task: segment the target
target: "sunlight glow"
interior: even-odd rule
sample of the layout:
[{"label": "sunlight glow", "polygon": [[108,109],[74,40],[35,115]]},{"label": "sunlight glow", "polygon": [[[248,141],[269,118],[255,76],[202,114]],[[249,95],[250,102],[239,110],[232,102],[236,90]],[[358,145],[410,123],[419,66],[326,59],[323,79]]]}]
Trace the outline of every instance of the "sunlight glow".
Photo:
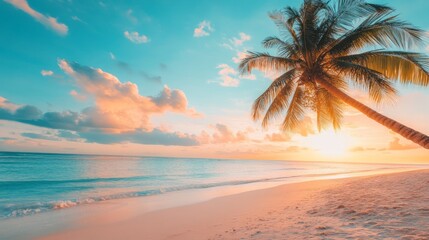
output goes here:
[{"label": "sunlight glow", "polygon": [[320,153],[326,156],[333,157],[337,157],[346,155],[347,150],[350,146],[350,137],[343,132],[336,132],[333,130],[327,130],[329,131],[324,131],[317,135],[312,136],[307,139],[309,146],[313,148]]}]

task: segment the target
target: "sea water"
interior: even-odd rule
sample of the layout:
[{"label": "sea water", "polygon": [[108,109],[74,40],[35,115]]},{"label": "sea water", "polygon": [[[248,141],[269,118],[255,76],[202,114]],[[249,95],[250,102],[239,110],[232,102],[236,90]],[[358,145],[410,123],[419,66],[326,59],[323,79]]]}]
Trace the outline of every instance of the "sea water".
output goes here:
[{"label": "sea water", "polygon": [[254,160],[230,160],[191,158],[176,158],[92,155],[63,154],[0,152],[0,219],[10,218],[28,215],[102,201],[135,197],[142,197],[176,191],[246,185],[267,182],[285,183],[290,182],[303,181],[320,177],[333,177],[343,174],[347,174],[398,168],[403,168],[405,165],[371,164],[357,164],[310,162]]}]

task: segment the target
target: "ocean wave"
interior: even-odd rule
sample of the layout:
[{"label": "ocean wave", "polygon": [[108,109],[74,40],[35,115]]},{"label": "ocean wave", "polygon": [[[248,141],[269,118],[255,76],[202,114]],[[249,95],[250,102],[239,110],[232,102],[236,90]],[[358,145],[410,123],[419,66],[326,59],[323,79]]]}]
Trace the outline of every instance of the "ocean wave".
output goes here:
[{"label": "ocean wave", "polygon": [[[69,208],[81,205],[110,200],[138,197],[162,194],[172,192],[194,189],[203,189],[216,187],[240,185],[272,181],[279,181],[293,178],[306,177],[318,177],[334,175],[355,173],[359,172],[363,172],[366,170],[361,170],[359,171],[340,172],[321,174],[308,174],[289,176],[255,179],[241,180],[217,182],[200,184],[191,184],[179,186],[160,188],[139,191],[135,191],[109,195],[85,198],[83,199],[73,199],[44,202],[40,202],[30,205],[16,205],[16,204],[4,206],[2,210],[3,214],[3,217],[16,217],[30,215],[51,210],[56,210]],[[374,169],[367,171],[380,170],[384,168]]]},{"label": "ocean wave", "polygon": [[99,178],[85,178],[75,179],[53,180],[31,180],[9,181],[0,181],[0,188],[5,188],[28,187],[33,187],[49,185],[71,184],[76,183],[95,183],[110,182],[131,181],[154,180],[158,180],[173,179],[179,177],[183,177],[202,178],[206,177],[212,174],[195,174],[191,175],[183,174],[178,174],[174,175],[145,175],[139,176],[121,177]]}]

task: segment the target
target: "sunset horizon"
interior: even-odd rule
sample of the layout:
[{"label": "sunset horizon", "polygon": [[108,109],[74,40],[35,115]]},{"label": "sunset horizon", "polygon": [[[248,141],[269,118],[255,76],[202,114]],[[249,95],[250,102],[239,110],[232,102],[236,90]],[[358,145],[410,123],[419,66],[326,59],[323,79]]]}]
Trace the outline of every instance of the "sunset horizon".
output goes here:
[{"label": "sunset horizon", "polygon": [[[265,129],[261,128],[259,121],[253,122],[249,113],[254,100],[272,82],[276,75],[257,71],[249,75],[240,75],[236,67],[247,51],[264,51],[260,43],[266,37],[277,33],[276,27],[266,14],[277,9],[280,5],[273,2],[263,4],[262,10],[257,10],[258,16],[254,17],[262,27],[256,29],[248,26],[236,27],[242,20],[235,20],[224,26],[212,13],[205,16],[196,16],[181,23],[187,30],[182,34],[180,44],[184,50],[174,59],[163,49],[168,43],[168,31],[161,35],[151,25],[162,24],[162,17],[150,16],[144,11],[139,12],[128,5],[110,12],[105,9],[100,14],[124,14],[111,39],[107,45],[92,46],[91,42],[79,41],[79,48],[96,50],[94,57],[84,56],[62,48],[54,51],[47,50],[61,42],[72,42],[90,33],[92,38],[95,33],[82,18],[86,17],[84,10],[81,17],[73,15],[71,21],[61,15],[52,23],[45,23],[42,17],[32,16],[24,1],[7,1],[2,3],[2,8],[9,14],[15,14],[22,24],[30,25],[39,33],[34,44],[46,50],[42,56],[19,50],[19,41],[12,41],[7,51],[3,49],[9,60],[4,59],[3,70],[8,77],[10,84],[4,85],[0,97],[2,130],[0,151],[27,151],[96,154],[105,153],[112,154],[145,155],[195,157],[310,160],[316,158],[350,161],[401,162],[425,163],[429,161],[425,150],[371,120],[351,107],[345,109],[342,128],[334,133],[332,129],[317,131],[315,114],[306,112],[300,129],[283,133],[278,126],[281,120]],[[429,97],[425,87],[406,86],[399,84],[397,97],[375,105],[361,88],[352,87],[347,92],[353,97],[394,119],[423,133],[428,132],[428,113],[413,103],[427,102]],[[400,11],[401,17],[420,27],[429,28],[421,20],[410,15],[410,7]],[[26,31],[16,32],[6,24],[3,29],[8,39],[28,38]],[[205,70],[189,75],[180,59],[193,57],[188,66],[199,66]],[[14,111],[21,107],[29,112],[22,113],[31,115],[14,116]],[[111,87],[115,98],[108,97],[103,89]],[[29,66],[26,71],[10,71],[21,66]],[[128,105],[125,113],[113,106]],[[35,59],[30,62],[23,61],[21,55]],[[96,77],[98,82],[87,81],[89,76]],[[209,59],[204,56],[209,50],[213,54]],[[326,150],[335,144],[338,150]],[[251,13],[242,16],[252,19]],[[140,31],[138,37],[130,33]],[[46,45],[39,41],[48,41],[52,43]],[[327,137],[333,144],[325,144]],[[144,18],[138,18],[132,14],[139,14]],[[69,7],[78,7],[68,2]],[[92,19],[96,25],[100,20]],[[149,9],[156,5],[148,4]]]},{"label": "sunset horizon", "polygon": [[429,239],[428,189],[429,169],[429,25],[427,14],[429,1],[377,0],[245,0],[157,1],[0,0],[0,70],[2,77],[0,92],[0,239],[161,239],[366,239]]}]

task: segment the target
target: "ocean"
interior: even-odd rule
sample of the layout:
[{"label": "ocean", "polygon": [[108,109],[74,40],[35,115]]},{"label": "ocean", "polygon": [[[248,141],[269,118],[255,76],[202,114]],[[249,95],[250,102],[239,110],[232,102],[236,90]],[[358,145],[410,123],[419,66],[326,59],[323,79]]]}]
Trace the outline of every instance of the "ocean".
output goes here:
[{"label": "ocean", "polygon": [[213,159],[113,156],[65,154],[24,153],[0,152],[0,219],[11,218],[34,214],[114,199],[121,199],[157,195],[177,191],[184,191],[192,189],[204,189],[267,183],[279,184],[325,178],[345,177],[350,175],[406,167],[411,168],[416,167],[411,165],[359,164],[256,160],[229,160]]}]

